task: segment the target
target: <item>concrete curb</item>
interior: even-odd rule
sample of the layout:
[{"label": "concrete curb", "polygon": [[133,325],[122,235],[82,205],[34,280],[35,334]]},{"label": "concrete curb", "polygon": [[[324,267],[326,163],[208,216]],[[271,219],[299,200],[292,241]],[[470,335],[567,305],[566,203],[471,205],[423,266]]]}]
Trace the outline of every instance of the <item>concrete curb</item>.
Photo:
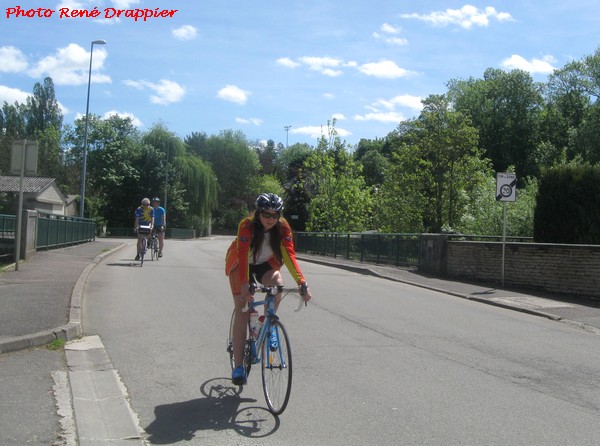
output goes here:
[{"label": "concrete curb", "polygon": [[594,332],[599,331],[591,327],[589,327],[584,324],[574,321],[567,320],[560,316],[533,308],[519,307],[512,305],[483,298],[476,297],[463,293],[451,291],[437,287],[392,276],[381,273],[367,266],[351,265],[323,260],[312,257],[304,257],[297,253],[298,258],[308,262],[331,266],[362,274],[366,274],[381,278],[414,286],[477,302],[525,313],[553,320],[576,324],[576,325]]},{"label": "concrete curb", "polygon": [[92,270],[109,255],[127,245],[127,243],[123,243],[95,257],[92,262],[83,271],[79,277],[72,291],[69,312],[69,322],[65,325],[31,334],[9,338],[0,341],[0,354],[22,350],[36,347],[40,347],[51,343],[58,339],[69,341],[81,337],[83,332],[81,308],[82,308],[83,291],[87,278]]}]

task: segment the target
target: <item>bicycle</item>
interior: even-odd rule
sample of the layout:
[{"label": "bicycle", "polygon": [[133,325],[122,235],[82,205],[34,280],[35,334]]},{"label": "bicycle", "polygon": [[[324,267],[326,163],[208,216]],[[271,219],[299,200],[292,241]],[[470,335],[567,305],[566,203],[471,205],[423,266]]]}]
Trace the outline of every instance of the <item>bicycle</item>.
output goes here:
[{"label": "bicycle", "polygon": [[151,227],[150,225],[144,226],[146,225],[140,225],[138,228],[137,233],[138,231],[138,238],[140,234],[143,235],[141,243],[140,256],[140,266],[143,266],[144,259],[147,249],[147,242],[148,244],[147,236],[151,231]]},{"label": "bicycle", "polygon": [[150,251],[151,255],[151,259],[152,261],[160,259],[159,258],[159,241],[157,237],[157,233],[155,229],[153,229],[150,237],[148,241],[148,248]]},{"label": "bicycle", "polygon": [[[259,286],[252,281],[250,291],[253,295],[257,291],[266,294],[265,299],[260,301],[255,301],[247,304],[248,310],[265,305],[266,311],[263,323],[255,340],[249,336],[244,347],[243,358],[243,365],[248,378],[252,364],[261,364],[262,385],[265,398],[269,411],[275,415],[280,415],[285,409],[289,400],[292,384],[292,353],[289,338],[286,330],[276,313],[275,305],[276,301],[275,295],[284,291],[284,286]],[[227,348],[230,358],[232,372],[235,367],[233,352],[233,326],[235,315],[235,308],[231,318]],[[296,311],[300,310],[304,301],[302,298]],[[289,289],[282,299],[293,289]]]}]

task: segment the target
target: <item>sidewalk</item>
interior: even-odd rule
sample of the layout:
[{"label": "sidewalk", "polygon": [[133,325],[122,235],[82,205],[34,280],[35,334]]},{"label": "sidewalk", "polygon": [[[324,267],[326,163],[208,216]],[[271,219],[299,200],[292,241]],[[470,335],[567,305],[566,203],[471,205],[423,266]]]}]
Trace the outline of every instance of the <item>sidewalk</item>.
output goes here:
[{"label": "sidewalk", "polygon": [[[98,239],[93,242],[53,250],[37,252],[29,261],[19,263],[19,271],[9,268],[0,274],[0,354],[48,344],[58,338],[70,340],[82,335],[81,316],[81,299],[86,279],[90,272],[108,253],[125,246],[128,242],[122,239]],[[318,263],[402,282],[471,300],[524,312],[572,324],[600,335],[600,301],[576,299],[529,290],[509,290],[487,285],[447,280],[420,274],[414,270],[355,262],[331,258],[298,254],[300,261]]]},{"label": "sidewalk", "polygon": [[58,338],[66,340],[77,338],[82,334],[80,309],[83,289],[88,274],[108,253],[125,245],[125,240],[105,239],[97,239],[96,241],[52,250],[38,252],[28,260],[19,262],[19,270],[15,271],[13,265],[0,273],[0,354],[48,344]]}]

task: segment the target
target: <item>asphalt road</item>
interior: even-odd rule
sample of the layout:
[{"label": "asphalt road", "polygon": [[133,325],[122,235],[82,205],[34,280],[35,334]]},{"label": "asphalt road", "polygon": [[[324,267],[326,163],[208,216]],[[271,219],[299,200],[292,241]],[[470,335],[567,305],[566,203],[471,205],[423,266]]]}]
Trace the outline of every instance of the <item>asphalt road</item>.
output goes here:
[{"label": "asphalt road", "polygon": [[379,445],[596,445],[600,436],[600,390],[597,385],[600,363],[597,335],[568,324],[463,299],[422,288],[316,264],[302,263],[315,298],[306,310],[294,314],[297,301],[283,303],[279,313],[290,334],[294,358],[294,383],[290,405],[279,419],[266,411],[258,374],[252,375],[241,393],[229,383],[230,370],[224,346],[232,305],[223,271],[223,253],[230,238],[188,242],[170,241],[163,260],[138,267],[124,249],[111,255],[91,273],[86,286],[83,316],[85,334],[100,337],[112,364],[128,392],[128,399],[148,444],[152,444]]}]

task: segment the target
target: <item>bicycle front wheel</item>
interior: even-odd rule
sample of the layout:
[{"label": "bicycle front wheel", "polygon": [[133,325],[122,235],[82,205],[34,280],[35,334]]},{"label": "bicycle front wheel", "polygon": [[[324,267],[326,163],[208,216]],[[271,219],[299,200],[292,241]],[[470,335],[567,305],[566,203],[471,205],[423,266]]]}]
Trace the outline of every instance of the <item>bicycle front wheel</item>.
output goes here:
[{"label": "bicycle front wheel", "polygon": [[145,237],[143,237],[142,240],[141,248],[140,253],[140,266],[143,266],[145,254],[146,254],[147,246],[147,241]]},{"label": "bicycle front wheel", "polygon": [[263,343],[262,354],[262,381],[265,398],[270,411],[276,415],[282,414],[288,403],[291,391],[292,381],[292,355],[288,335],[283,325],[278,320],[271,323],[270,330],[277,340],[275,347],[268,339]]}]

